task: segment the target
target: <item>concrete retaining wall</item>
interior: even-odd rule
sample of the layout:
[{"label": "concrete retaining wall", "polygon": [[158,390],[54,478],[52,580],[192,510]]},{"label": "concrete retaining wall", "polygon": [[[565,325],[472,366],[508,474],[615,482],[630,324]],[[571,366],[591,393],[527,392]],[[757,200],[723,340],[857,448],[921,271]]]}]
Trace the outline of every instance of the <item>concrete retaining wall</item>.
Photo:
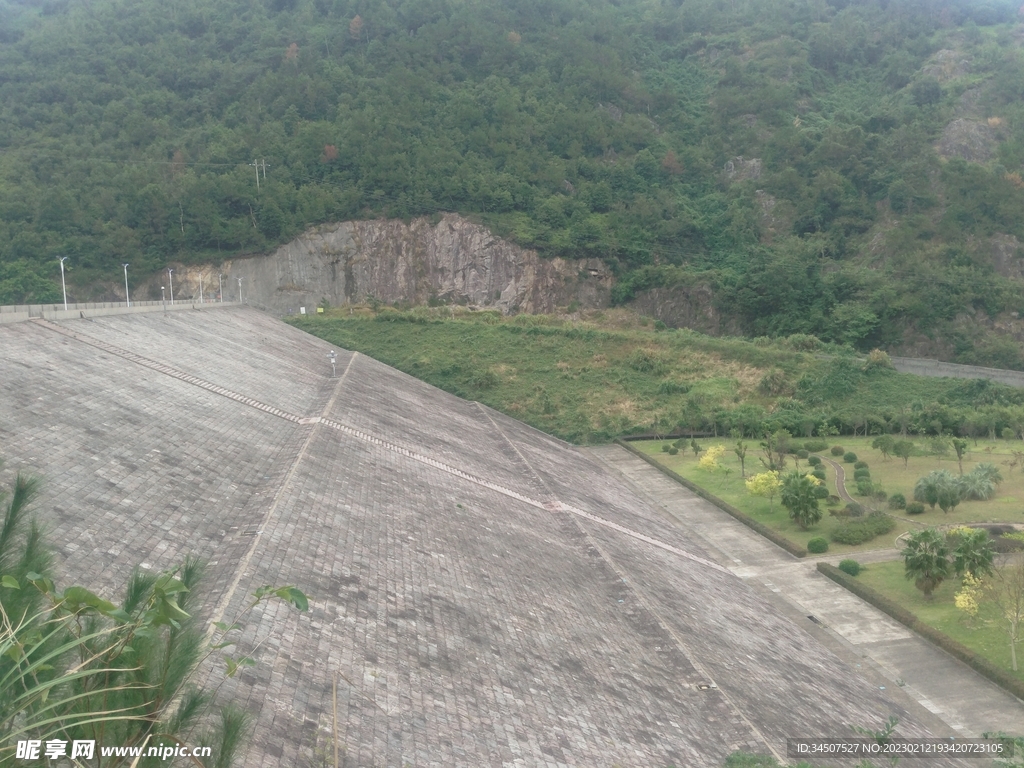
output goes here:
[{"label": "concrete retaining wall", "polygon": [[34,318],[40,318],[51,320],[77,319],[113,315],[164,311],[201,310],[238,306],[238,302],[208,303],[199,303],[191,301],[178,301],[173,304],[157,301],[132,302],[130,307],[123,302],[81,303],[69,303],[66,311],[63,304],[0,306],[0,325],[25,321]]},{"label": "concrete retaining wall", "polygon": [[987,379],[1011,386],[1024,387],[1024,372],[956,364],[927,359],[920,359],[897,357],[891,357],[892,364],[898,372],[931,377],[942,377],[972,379]]}]

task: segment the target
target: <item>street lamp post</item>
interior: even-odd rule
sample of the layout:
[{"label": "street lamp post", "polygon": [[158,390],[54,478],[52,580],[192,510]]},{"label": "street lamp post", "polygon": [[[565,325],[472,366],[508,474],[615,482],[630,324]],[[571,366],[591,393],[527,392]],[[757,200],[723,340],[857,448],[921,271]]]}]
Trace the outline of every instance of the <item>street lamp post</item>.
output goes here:
[{"label": "street lamp post", "polygon": [[167,269],[169,277],[169,284],[171,303],[172,307],[174,305],[173,282],[173,269],[169,268]]},{"label": "street lamp post", "polygon": [[129,286],[128,288],[127,268],[130,263],[123,263],[124,274],[126,291],[126,298],[128,309],[131,306],[130,301]]},{"label": "street lamp post", "polygon": [[332,378],[336,378],[336,361],[337,357],[336,352],[332,350],[329,353],[329,359],[332,366]]},{"label": "street lamp post", "polygon": [[222,282],[223,275],[219,273],[218,277],[219,281],[219,290],[220,302],[223,303],[223,280]]},{"label": "street lamp post", "polygon": [[240,277],[238,278],[237,279],[238,283],[239,299],[239,303],[242,303],[242,290],[241,288],[242,284],[242,280],[245,278]]},{"label": "street lamp post", "polygon": [[164,311],[166,311],[166,294],[165,292],[166,288],[165,286],[161,286],[162,298],[162,300]]},{"label": "street lamp post", "polygon": [[204,302],[203,290],[203,286],[204,274],[200,272],[200,303],[203,304]]},{"label": "street lamp post", "polygon": [[59,258],[62,280],[62,286],[64,306],[64,310],[67,311],[68,308],[67,303],[66,287],[65,278],[64,261],[69,257],[63,256]]}]

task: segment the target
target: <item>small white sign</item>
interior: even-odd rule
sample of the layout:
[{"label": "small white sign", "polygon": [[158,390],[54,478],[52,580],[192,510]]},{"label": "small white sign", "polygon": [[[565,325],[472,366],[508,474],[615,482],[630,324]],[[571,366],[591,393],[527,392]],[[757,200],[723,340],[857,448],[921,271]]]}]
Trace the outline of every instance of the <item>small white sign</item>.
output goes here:
[{"label": "small white sign", "polygon": [[305,315],[306,313],[306,308],[301,306],[299,310],[301,315]]}]

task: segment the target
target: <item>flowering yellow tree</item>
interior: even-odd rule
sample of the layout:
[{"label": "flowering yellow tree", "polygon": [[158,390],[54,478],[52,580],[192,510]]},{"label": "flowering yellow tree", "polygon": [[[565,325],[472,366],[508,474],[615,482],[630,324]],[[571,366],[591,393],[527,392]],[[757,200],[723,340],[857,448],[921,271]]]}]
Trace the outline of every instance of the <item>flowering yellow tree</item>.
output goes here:
[{"label": "flowering yellow tree", "polygon": [[751,495],[769,498],[770,506],[771,511],[774,496],[777,495],[782,485],[778,471],[768,471],[766,472],[757,474],[746,480],[745,484],[748,491]]},{"label": "flowering yellow tree", "polygon": [[969,573],[963,576],[961,589],[954,595],[954,603],[957,609],[965,614],[968,623],[973,622],[979,611],[979,599],[985,586],[982,580]]},{"label": "flowering yellow tree", "polygon": [[720,468],[718,461],[725,453],[726,449],[724,445],[716,445],[706,450],[698,462],[698,467],[705,470],[712,471],[716,470]]}]

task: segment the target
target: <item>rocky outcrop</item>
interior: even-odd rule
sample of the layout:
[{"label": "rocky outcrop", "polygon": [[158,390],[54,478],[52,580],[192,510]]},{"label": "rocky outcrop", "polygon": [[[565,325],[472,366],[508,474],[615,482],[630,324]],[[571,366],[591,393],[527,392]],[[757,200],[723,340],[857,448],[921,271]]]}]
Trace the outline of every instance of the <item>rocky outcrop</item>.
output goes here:
[{"label": "rocky outcrop", "polygon": [[301,306],[310,311],[324,299],[333,306],[374,299],[390,304],[425,304],[436,301],[496,308],[507,314],[549,312],[574,302],[590,307],[607,306],[613,279],[601,260],[572,261],[542,258],[536,253],[494,236],[489,230],[452,213],[439,219],[353,221],[316,227],[269,255],[226,262],[223,268],[225,292],[229,297],[236,292],[237,278],[242,278],[242,295],[245,301],[279,314],[296,313]]},{"label": "rocky outcrop", "polygon": [[945,128],[938,146],[939,154],[946,158],[959,157],[971,162],[987,162],[993,154],[996,142],[996,138],[992,129],[988,124],[962,118],[958,118],[949,123]]},{"label": "rocky outcrop", "polygon": [[723,317],[714,305],[714,298],[711,286],[704,284],[695,284],[687,286],[681,285],[669,287],[649,289],[639,292],[629,306],[642,314],[663,322],[670,327],[679,328],[687,328],[711,335],[740,335],[739,322],[735,318]]}]

